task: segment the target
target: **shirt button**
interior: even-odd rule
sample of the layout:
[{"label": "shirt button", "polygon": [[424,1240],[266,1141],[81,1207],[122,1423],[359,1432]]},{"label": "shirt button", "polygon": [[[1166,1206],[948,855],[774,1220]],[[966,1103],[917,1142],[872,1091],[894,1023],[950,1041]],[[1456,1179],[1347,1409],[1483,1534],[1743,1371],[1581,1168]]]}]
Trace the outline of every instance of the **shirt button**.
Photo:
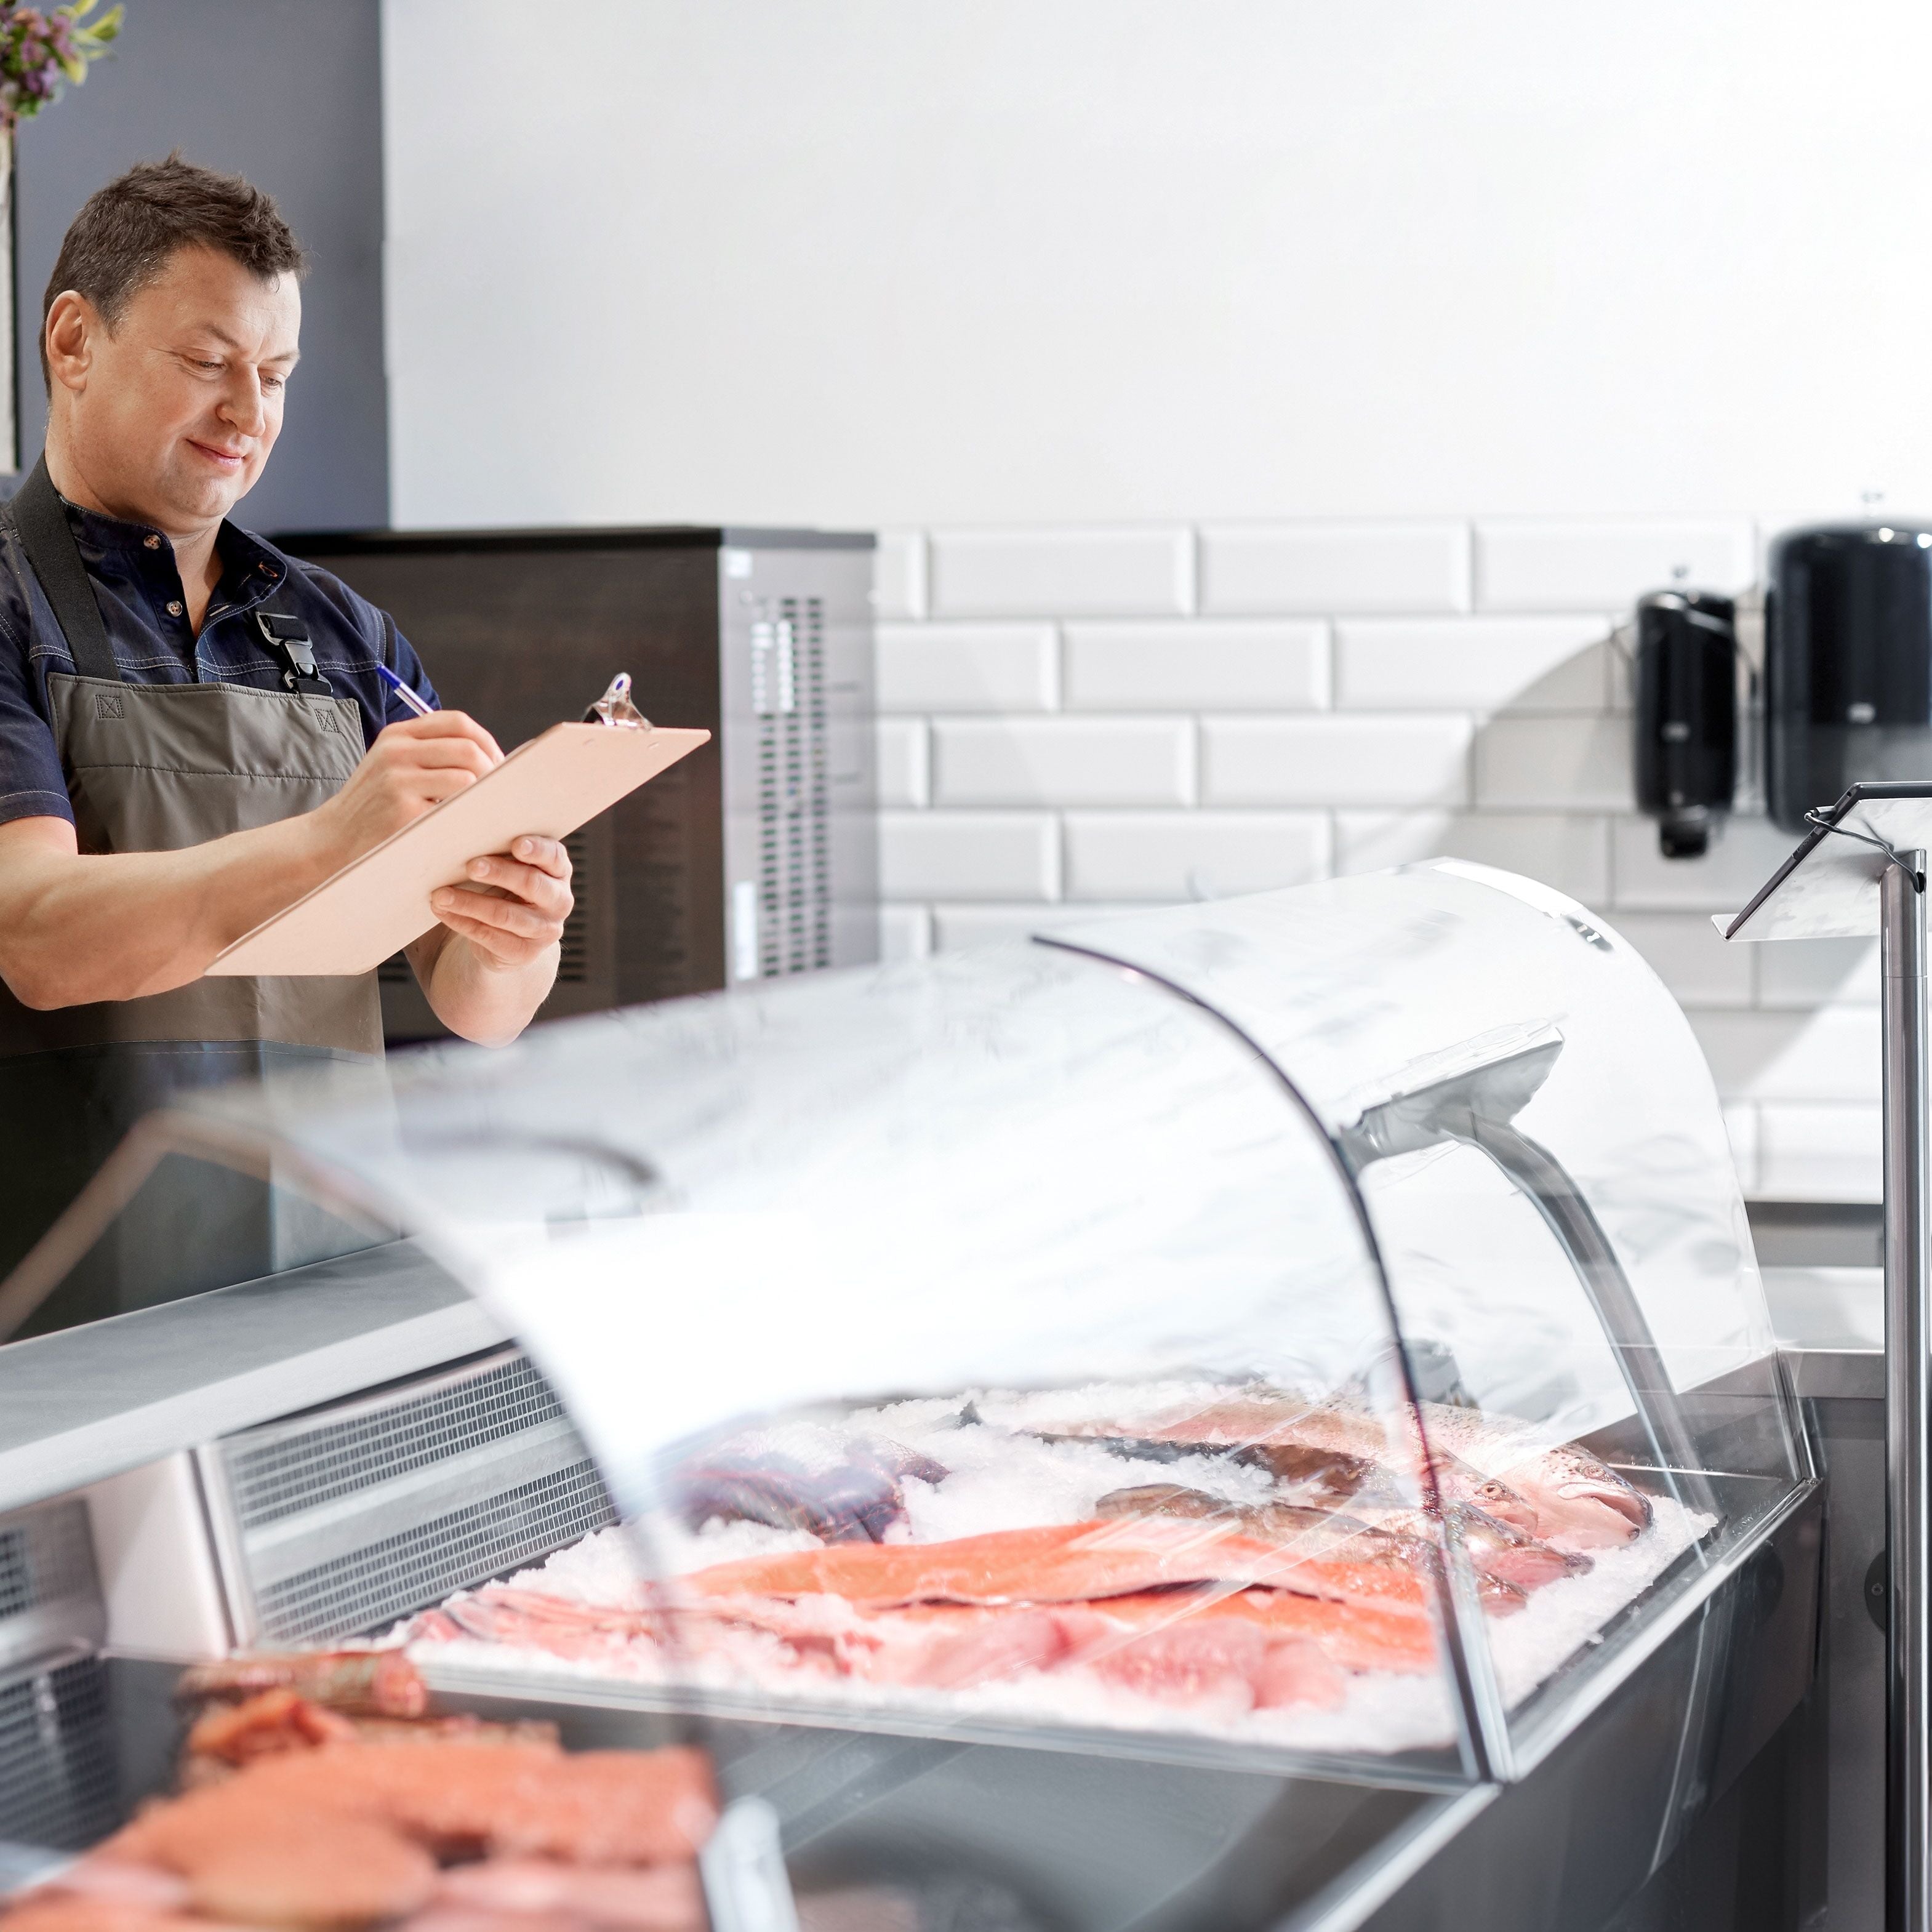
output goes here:
[{"label": "shirt button", "polygon": [[173,616],[178,617],[183,615],[184,608],[182,600],[171,600],[166,607],[169,614]]},{"label": "shirt button", "polygon": [[158,550],[160,545],[161,540],[159,536],[151,534],[143,539],[144,547],[151,550]]}]

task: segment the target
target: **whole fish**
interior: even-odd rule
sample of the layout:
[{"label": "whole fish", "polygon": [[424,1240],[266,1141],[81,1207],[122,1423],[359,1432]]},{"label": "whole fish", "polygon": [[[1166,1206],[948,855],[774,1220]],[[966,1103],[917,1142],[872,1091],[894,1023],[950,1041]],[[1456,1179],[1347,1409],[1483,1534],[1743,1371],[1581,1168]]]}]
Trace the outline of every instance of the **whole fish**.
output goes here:
[{"label": "whole fish", "polygon": [[[1574,1444],[1550,1444],[1527,1424],[1494,1420],[1460,1406],[1420,1404],[1431,1468],[1442,1504],[1470,1506],[1541,1541],[1574,1551],[1625,1544],[1649,1526],[1651,1500],[1616,1472]],[[1313,1402],[1289,1391],[1247,1390],[1132,1420],[1115,1418],[1070,1423],[1058,1432],[1067,1438],[1117,1443],[1142,1442],[1229,1454],[1253,1463],[1286,1451],[1348,1458],[1385,1470],[1396,1460],[1383,1418],[1360,1406],[1334,1400]],[[1377,1481],[1367,1476],[1356,1480],[1351,1498]]]},{"label": "whole fish", "polygon": [[1111,1423],[1096,1426],[1071,1425],[1060,1431],[1027,1430],[1046,1442],[1091,1444],[1130,1460],[1168,1465],[1207,1454],[1244,1467],[1260,1468],[1273,1477],[1282,1499],[1318,1509],[1332,1509],[1348,1502],[1364,1485],[1378,1483],[1385,1474],[1382,1465],[1370,1458],[1294,1442],[1238,1443],[1108,1432],[1117,1426]]},{"label": "whole fish", "polygon": [[1478,1468],[1504,1481],[1532,1504],[1538,1521],[1529,1528],[1544,1540],[1574,1550],[1619,1546],[1650,1527],[1654,1512],[1651,1498],[1618,1472],[1574,1442],[1549,1444],[1525,1424],[1486,1419],[1467,1410],[1426,1402],[1421,1406],[1423,1425],[1432,1444],[1442,1445]]},{"label": "whole fish", "polygon": [[[1228,1521],[1247,1535],[1277,1540],[1296,1552],[1397,1568],[1415,1574],[1432,1574],[1439,1546],[1424,1512],[1389,1510],[1364,1516],[1334,1514],[1288,1504],[1228,1504],[1198,1491],[1160,1484],[1115,1491],[1100,1498],[1094,1508],[1100,1517],[1153,1515]],[[1465,1541],[1476,1577],[1478,1598],[1489,1614],[1504,1616],[1525,1607],[1527,1590],[1572,1571],[1570,1565],[1588,1568],[1588,1560],[1549,1550],[1547,1563],[1540,1565],[1526,1560],[1490,1560],[1490,1552],[1505,1544],[1514,1558],[1518,1546],[1534,1551],[1544,1547],[1470,1509],[1466,1514],[1501,1534],[1494,1539],[1466,1528]]]},{"label": "whole fish", "polygon": [[670,1485],[674,1502],[687,1526],[694,1530],[709,1520],[749,1520],[779,1528],[804,1529],[826,1542],[878,1542],[905,1516],[903,1481],[912,1478],[937,1485],[950,1472],[933,1460],[883,1438],[866,1438],[828,1444],[817,1434],[794,1431],[776,1438],[758,1437],[741,1445],[730,1444],[678,1471]]}]

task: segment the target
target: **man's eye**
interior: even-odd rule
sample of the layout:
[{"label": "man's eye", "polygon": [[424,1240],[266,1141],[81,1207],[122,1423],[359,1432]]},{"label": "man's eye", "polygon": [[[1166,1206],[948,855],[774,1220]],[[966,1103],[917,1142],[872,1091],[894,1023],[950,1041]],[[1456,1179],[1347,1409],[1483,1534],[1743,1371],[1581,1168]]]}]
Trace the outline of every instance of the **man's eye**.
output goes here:
[{"label": "man's eye", "polygon": [[268,390],[278,390],[285,386],[286,378],[278,375],[266,375],[261,379],[262,388]]}]

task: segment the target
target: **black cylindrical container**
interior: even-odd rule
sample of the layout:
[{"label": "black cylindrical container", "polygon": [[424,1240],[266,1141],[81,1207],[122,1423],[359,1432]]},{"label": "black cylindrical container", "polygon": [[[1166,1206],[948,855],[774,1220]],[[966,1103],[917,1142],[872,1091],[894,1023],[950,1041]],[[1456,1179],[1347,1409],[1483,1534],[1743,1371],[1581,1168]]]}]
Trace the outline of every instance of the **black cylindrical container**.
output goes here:
[{"label": "black cylindrical container", "polygon": [[1712,828],[1730,808],[1736,780],[1736,634],[1733,600],[1707,591],[1654,592],[1640,599],[1636,610],[1635,775],[1638,808],[1658,818],[1660,848],[1666,858],[1692,857],[1706,851]]},{"label": "black cylindrical container", "polygon": [[1766,615],[1766,794],[1771,818],[1786,832],[1802,832],[1807,810],[1832,803],[1856,780],[1932,778],[1932,530],[1876,524],[1802,528],[1784,533],[1773,545],[1768,564]]}]

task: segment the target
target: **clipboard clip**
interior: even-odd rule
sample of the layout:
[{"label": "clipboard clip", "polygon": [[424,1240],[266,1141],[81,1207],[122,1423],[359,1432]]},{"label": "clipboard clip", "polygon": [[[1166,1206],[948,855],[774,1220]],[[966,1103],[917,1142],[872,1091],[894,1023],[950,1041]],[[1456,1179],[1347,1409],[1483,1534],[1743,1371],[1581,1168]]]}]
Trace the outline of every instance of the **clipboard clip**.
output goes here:
[{"label": "clipboard clip", "polygon": [[628,673],[620,673],[614,677],[603,696],[586,710],[581,722],[587,724],[597,723],[621,728],[650,728],[650,722],[639,712],[631,698],[632,680]]}]

